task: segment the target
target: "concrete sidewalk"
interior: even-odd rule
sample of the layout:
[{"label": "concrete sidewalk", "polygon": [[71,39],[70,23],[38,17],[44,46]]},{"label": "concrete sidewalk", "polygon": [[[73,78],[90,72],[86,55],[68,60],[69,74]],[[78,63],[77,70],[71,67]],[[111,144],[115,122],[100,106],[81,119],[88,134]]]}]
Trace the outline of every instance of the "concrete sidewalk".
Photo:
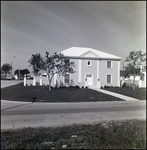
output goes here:
[{"label": "concrete sidewalk", "polygon": [[105,90],[97,88],[91,87],[89,88],[97,91],[100,92],[101,92],[105,94],[107,94],[121,99],[128,101],[141,101],[138,99],[134,98],[120,94],[112,92]]}]

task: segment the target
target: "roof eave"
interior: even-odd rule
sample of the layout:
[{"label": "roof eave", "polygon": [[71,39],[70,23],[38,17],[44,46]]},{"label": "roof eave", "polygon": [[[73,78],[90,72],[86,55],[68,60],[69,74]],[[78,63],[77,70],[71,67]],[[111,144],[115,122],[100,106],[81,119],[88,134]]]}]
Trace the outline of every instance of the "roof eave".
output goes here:
[{"label": "roof eave", "polygon": [[68,57],[72,59],[86,59],[99,60],[114,60],[117,61],[115,60],[119,61],[123,58],[106,58],[92,57],[85,57],[71,56],[66,56],[65,54],[65,57]]}]

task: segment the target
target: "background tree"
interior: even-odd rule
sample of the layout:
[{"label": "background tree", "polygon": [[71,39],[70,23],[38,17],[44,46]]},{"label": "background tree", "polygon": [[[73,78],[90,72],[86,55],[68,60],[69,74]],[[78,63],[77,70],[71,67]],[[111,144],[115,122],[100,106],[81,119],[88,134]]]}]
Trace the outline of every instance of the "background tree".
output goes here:
[{"label": "background tree", "polygon": [[[19,79],[19,69],[17,69],[14,71],[14,75],[17,75]],[[22,70],[20,68],[20,79],[22,76]]]},{"label": "background tree", "polygon": [[42,60],[42,70],[45,71],[48,77],[49,87],[49,91],[51,91],[51,82],[53,78],[54,75],[57,74],[65,76],[66,73],[74,73],[73,66],[74,68],[74,62],[70,62],[69,58],[65,57],[63,54],[59,53],[54,53],[53,56],[49,57],[49,53],[47,52],[46,51],[45,56]]},{"label": "background tree", "polygon": [[27,74],[31,73],[30,72],[28,69],[23,69],[22,72],[22,74],[23,78],[25,74],[26,76],[27,78]]},{"label": "background tree", "polygon": [[[20,79],[22,76],[23,78],[25,74],[27,78],[27,74],[29,74],[31,72],[27,69],[21,69],[20,72]],[[17,75],[19,78],[19,69],[17,69],[14,71],[14,75]]]},{"label": "background tree", "polygon": [[29,62],[31,67],[32,66],[33,67],[33,71],[35,76],[39,74],[37,73],[41,70],[41,66],[42,58],[40,54],[41,53],[36,53],[38,54],[32,54],[31,58],[29,59],[28,64]]},{"label": "background tree", "polygon": [[127,56],[125,62],[126,62],[128,63],[126,67],[125,68],[126,72],[128,72],[128,73],[133,75],[133,91],[135,88],[135,77],[142,72],[146,71],[146,53],[142,53],[142,51],[134,51],[136,50],[130,52],[128,58]]},{"label": "background tree", "polygon": [[4,63],[6,64],[3,64],[1,69],[3,73],[4,71],[5,75],[6,77],[8,73],[9,74],[12,69],[12,66],[10,64]]}]

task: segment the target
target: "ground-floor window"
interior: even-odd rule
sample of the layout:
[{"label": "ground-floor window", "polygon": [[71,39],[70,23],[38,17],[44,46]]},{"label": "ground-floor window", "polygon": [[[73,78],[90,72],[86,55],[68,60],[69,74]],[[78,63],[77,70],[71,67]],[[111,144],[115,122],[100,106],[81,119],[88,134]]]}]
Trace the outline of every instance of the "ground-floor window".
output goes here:
[{"label": "ground-floor window", "polygon": [[111,83],[111,75],[107,75],[107,83]]},{"label": "ground-floor window", "polygon": [[69,83],[69,74],[66,74],[65,77],[65,83]]}]

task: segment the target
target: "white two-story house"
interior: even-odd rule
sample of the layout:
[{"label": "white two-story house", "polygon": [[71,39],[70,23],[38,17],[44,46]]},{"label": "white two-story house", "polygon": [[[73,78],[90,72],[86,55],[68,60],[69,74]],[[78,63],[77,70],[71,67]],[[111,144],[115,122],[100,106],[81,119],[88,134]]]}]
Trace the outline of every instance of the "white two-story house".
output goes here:
[{"label": "white two-story house", "polygon": [[75,63],[75,67],[74,69],[75,73],[71,74],[72,73],[68,73],[64,76],[63,76],[56,74],[54,77],[52,84],[54,84],[54,85],[58,82],[59,84],[62,83],[65,85],[69,85],[72,84],[80,86],[88,86],[101,88],[99,87],[104,86],[120,86],[120,63],[121,57],[120,57],[110,54],[97,50],[91,48],[79,47],[71,47],[71,48],[61,51],[61,53],[65,56],[70,58],[70,61],[72,61]]}]

